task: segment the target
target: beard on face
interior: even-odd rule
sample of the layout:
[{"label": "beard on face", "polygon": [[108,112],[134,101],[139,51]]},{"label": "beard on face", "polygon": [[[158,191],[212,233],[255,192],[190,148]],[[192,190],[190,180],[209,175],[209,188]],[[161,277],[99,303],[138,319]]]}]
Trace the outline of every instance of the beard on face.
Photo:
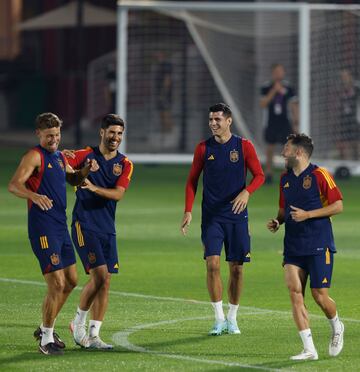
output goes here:
[{"label": "beard on face", "polygon": [[286,158],[287,162],[286,168],[289,169],[293,169],[298,163],[298,162],[295,156],[291,156]]}]

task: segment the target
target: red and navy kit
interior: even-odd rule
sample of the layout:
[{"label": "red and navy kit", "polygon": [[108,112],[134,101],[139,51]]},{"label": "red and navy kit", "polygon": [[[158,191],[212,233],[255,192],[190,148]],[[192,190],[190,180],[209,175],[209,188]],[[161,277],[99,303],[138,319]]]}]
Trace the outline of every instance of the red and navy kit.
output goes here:
[{"label": "red and navy kit", "polygon": [[[227,143],[221,144],[212,137],[198,144],[195,150],[193,162],[186,186],[186,193],[185,212],[191,212],[197,187],[199,176],[203,172],[202,228],[202,238],[205,248],[205,256],[220,255],[221,247],[224,242],[228,261],[248,261],[250,257],[250,239],[247,227],[248,213],[246,209],[239,214],[234,214],[231,201],[245,188],[250,194],[260,187],[264,180],[264,175],[254,147],[251,142],[233,134]],[[250,184],[246,187],[246,176],[248,168],[253,176]],[[246,224],[244,228],[235,228],[233,224]]]},{"label": "red and navy kit", "polygon": [[291,205],[306,211],[317,209],[333,203],[338,200],[342,200],[342,196],[332,177],[326,169],[317,167],[319,166],[311,164],[298,176],[295,175],[292,170],[289,170],[281,176],[280,185],[280,199],[279,204],[280,208],[284,208],[285,214],[285,226],[284,253],[288,255],[302,256],[319,254],[328,248],[331,252],[336,252],[330,217],[311,218],[301,222],[296,222],[290,217]]},{"label": "red and navy kit", "polygon": [[[108,271],[114,273],[118,272],[118,261],[116,249],[115,226],[115,215],[117,202],[100,196],[88,190],[78,187],[76,191],[76,202],[73,210],[72,229],[72,233],[73,241],[87,273],[92,268],[105,264],[108,264]],[[132,162],[124,155],[119,153],[112,159],[106,160],[100,151],[98,147],[89,147],[82,150],[76,151],[74,159],[68,158],[69,163],[72,167],[77,169],[82,167],[87,159],[95,159],[99,165],[99,169],[94,172],[90,172],[88,176],[89,181],[95,185],[106,189],[120,187],[127,189],[130,182],[133,170]]]},{"label": "red and navy kit", "polygon": [[[254,147],[250,141],[234,135],[233,134],[229,141],[224,144],[219,143],[212,137],[198,144],[195,150],[192,167],[187,181],[186,190],[186,200],[185,211],[191,211],[193,205],[199,177],[203,170],[203,187],[202,218],[203,222],[215,220],[219,222],[230,223],[238,223],[247,220],[247,209],[238,215],[233,213],[231,202],[244,188],[251,194],[264,182],[264,175]],[[252,174],[253,178],[248,186],[246,186],[246,176],[248,168]]]},{"label": "red and navy kit", "polygon": [[40,154],[41,160],[41,165],[39,170],[35,170],[26,183],[27,188],[36,193],[41,195],[45,195],[52,200],[53,205],[51,209],[45,211],[28,199],[28,232],[33,250],[39,261],[43,273],[45,273],[61,269],[75,263],[75,256],[67,228],[66,217],[66,161],[61,152],[58,151],[51,153],[39,145],[32,149]]}]

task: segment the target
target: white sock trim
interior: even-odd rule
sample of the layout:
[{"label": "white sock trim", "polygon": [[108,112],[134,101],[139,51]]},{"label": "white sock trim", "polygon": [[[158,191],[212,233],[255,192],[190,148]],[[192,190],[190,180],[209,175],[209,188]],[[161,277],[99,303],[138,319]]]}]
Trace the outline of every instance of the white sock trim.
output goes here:
[{"label": "white sock trim", "polygon": [[86,323],[86,319],[88,312],[88,311],[81,310],[78,306],[77,311],[74,320],[74,324],[83,325]]},{"label": "white sock trim", "polygon": [[95,337],[99,336],[100,329],[102,324],[102,321],[94,320],[89,320],[89,337]]}]

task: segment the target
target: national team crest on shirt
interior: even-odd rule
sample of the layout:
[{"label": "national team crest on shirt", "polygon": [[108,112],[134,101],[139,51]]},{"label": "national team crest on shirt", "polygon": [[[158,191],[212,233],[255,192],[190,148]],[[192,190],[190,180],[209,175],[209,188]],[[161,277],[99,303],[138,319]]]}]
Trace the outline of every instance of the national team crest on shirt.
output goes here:
[{"label": "national team crest on shirt", "polygon": [[54,253],[50,256],[50,258],[52,265],[56,266],[57,265],[60,263],[59,255]]},{"label": "national team crest on shirt", "polygon": [[239,159],[239,152],[235,150],[231,150],[233,151],[230,151],[230,161],[233,162],[237,162]]},{"label": "national team crest on shirt", "polygon": [[311,187],[312,181],[312,177],[308,175],[304,177],[303,182],[303,188],[305,189],[309,189]]},{"label": "national team crest on shirt", "polygon": [[120,176],[122,174],[122,170],[123,168],[121,164],[117,163],[116,162],[113,166],[113,174],[116,176]]},{"label": "national team crest on shirt", "polygon": [[60,159],[58,159],[58,162],[60,166],[63,171],[65,170],[63,161]]},{"label": "national team crest on shirt", "polygon": [[94,264],[96,261],[96,257],[95,253],[91,252],[89,252],[88,257],[89,262],[90,264]]}]

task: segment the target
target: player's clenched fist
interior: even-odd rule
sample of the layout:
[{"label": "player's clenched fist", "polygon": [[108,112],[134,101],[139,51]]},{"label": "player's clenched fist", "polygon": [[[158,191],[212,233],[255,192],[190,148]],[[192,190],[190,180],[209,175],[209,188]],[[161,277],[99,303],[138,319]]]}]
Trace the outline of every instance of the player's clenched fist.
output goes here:
[{"label": "player's clenched fist", "polygon": [[267,226],[268,230],[269,230],[274,233],[279,229],[280,225],[279,221],[276,219],[272,219],[268,221]]}]

